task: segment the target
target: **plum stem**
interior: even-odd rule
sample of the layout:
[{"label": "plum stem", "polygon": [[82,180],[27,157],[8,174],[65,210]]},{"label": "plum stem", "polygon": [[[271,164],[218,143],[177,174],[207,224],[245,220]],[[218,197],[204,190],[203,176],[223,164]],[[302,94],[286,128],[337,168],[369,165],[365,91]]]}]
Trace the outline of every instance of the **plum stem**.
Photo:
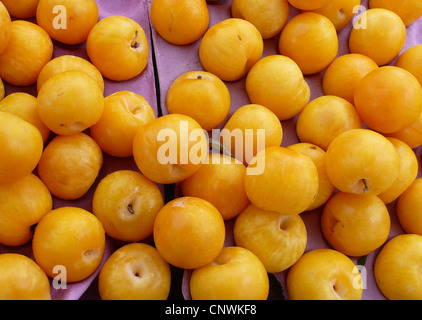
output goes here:
[{"label": "plum stem", "polygon": [[367,192],[369,191],[369,187],[367,186],[366,181],[365,179],[361,179],[363,186],[363,193]]}]

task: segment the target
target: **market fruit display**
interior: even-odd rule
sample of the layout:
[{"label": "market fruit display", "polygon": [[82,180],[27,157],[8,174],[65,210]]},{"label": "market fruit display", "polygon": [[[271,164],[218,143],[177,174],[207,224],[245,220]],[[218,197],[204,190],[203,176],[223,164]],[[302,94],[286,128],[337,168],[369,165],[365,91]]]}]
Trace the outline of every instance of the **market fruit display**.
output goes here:
[{"label": "market fruit display", "polygon": [[419,1],[406,0],[398,8],[394,1],[211,0],[79,1],[29,0],[0,2],[0,271],[1,299],[101,300],[339,300],[421,299],[421,267],[420,168],[422,144],[422,97],[421,76],[422,14]]}]

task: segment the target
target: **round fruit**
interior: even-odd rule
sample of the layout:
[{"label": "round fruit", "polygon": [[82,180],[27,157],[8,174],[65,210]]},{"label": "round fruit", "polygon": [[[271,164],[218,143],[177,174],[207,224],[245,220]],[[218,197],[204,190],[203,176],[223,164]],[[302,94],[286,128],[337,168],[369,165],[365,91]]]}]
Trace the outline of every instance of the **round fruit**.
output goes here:
[{"label": "round fruit", "polygon": [[162,257],[170,264],[179,268],[190,269],[198,268],[206,265],[212,262],[219,254],[224,245],[225,237],[225,226],[223,218],[217,209],[207,201],[196,197],[180,197],[169,202],[159,211],[154,224],[153,234],[155,246]]},{"label": "round fruit", "polygon": [[67,54],[67,55],[58,56],[49,61],[43,68],[40,73],[37,80],[37,91],[39,92],[41,88],[47,80],[60,73],[73,70],[87,73],[90,76],[97,82],[100,88],[101,92],[104,92],[104,80],[101,74],[97,68],[91,63],[87,60],[78,56],[71,55]]},{"label": "round fruit", "polygon": [[363,18],[365,22],[365,26],[357,26],[357,21],[351,31],[349,39],[349,48],[351,53],[360,53],[370,58],[380,66],[390,63],[400,52],[404,46],[406,39],[406,27],[400,17],[389,9],[368,9],[363,14]]},{"label": "round fruit", "polygon": [[37,98],[27,93],[23,92],[15,92],[8,95],[2,100],[0,102],[0,111],[3,111],[11,113],[30,123],[36,127],[40,132],[44,143],[46,143],[50,135],[50,130],[44,123],[39,116],[37,109]]},{"label": "round fruit", "polygon": [[377,285],[386,298],[390,300],[422,300],[422,294],[421,266],[422,260],[422,236],[415,234],[403,234],[395,237],[388,241],[377,256],[374,265],[374,274]]},{"label": "round fruit", "polygon": [[298,9],[303,10],[314,10],[321,7],[325,5],[330,1],[328,0],[315,0],[311,1],[307,0],[288,0],[291,5]]},{"label": "round fruit", "polygon": [[0,111],[0,145],[2,146],[0,149],[0,184],[9,184],[17,181],[32,173],[37,166],[42,154],[44,145],[40,131],[35,126],[15,115],[8,112]]},{"label": "round fruit", "polygon": [[251,204],[239,214],[235,221],[233,232],[235,242],[237,246],[246,248],[255,254],[264,265],[267,273],[277,273],[286,270],[294,264],[302,255],[305,251],[307,243],[307,232],[306,227],[300,215],[285,215],[275,212],[262,210]]},{"label": "round fruit", "polygon": [[47,31],[51,38],[65,44],[74,45],[84,42],[87,38],[90,31],[97,22],[99,17],[99,9],[95,0],[80,0],[76,2],[72,0],[39,0],[36,12],[36,16],[37,24]]},{"label": "round fruit", "polygon": [[267,300],[269,292],[269,280],[268,275],[262,263],[255,254],[244,248],[233,246],[223,248],[218,256],[214,261],[207,265],[193,271],[190,278],[190,292],[192,300]]},{"label": "round fruit", "polygon": [[386,136],[398,139],[406,143],[410,148],[415,149],[422,145],[422,111],[421,113],[417,121],[416,121],[410,125],[398,131],[392,133],[386,134],[384,135]]},{"label": "round fruit", "polygon": [[422,191],[422,178],[417,178],[419,179],[414,180],[411,184],[398,198],[396,209],[396,211],[400,224],[406,233],[413,234],[417,234],[422,235],[422,219],[419,213],[422,205],[421,197]]},{"label": "round fruit", "polygon": [[362,283],[362,279],[358,269],[351,259],[345,255],[335,250],[329,249],[315,249],[306,253],[292,266],[287,275],[287,288],[290,300],[361,300],[363,292]]},{"label": "round fruit", "polygon": [[308,75],[318,73],[327,67],[337,56],[339,46],[337,32],[332,22],[326,17],[320,14],[312,12],[304,12],[293,17],[282,30],[278,44],[280,53],[294,60],[300,68],[303,74]]},{"label": "round fruit", "polygon": [[9,246],[20,246],[29,242],[33,236],[33,226],[40,221],[42,217],[48,213],[52,209],[53,203],[52,197],[48,189],[38,177],[34,174],[30,174],[16,182],[8,184],[0,184],[0,214],[1,218],[0,231],[0,243]]},{"label": "round fruit", "polygon": [[317,169],[318,173],[318,179],[319,183],[317,196],[315,198],[312,204],[308,207],[306,211],[309,211],[317,208],[324,204],[330,198],[334,191],[334,187],[327,175],[325,165],[325,151],[321,148],[315,145],[308,143],[296,143],[287,147],[290,149],[298,151],[311,158],[315,165]]},{"label": "round fruit", "polygon": [[242,18],[252,23],[259,31],[264,39],[269,39],[277,35],[282,29],[288,21],[290,10],[288,0],[233,0],[231,4],[231,14],[233,18]]},{"label": "round fruit", "polygon": [[96,81],[84,72],[72,70],[57,74],[48,80],[41,88],[38,94],[38,104],[37,109],[41,119],[54,133],[61,135],[72,135],[83,131],[97,122],[101,117],[104,107],[104,97],[102,92]]},{"label": "round fruit", "polygon": [[208,162],[203,164],[199,170],[189,177],[183,180],[181,184],[183,196],[191,196],[201,198],[207,200],[217,208],[225,221],[235,217],[250,203],[244,189],[244,178],[246,171],[246,167],[239,161],[227,155],[223,155],[218,153],[210,153]]},{"label": "round fruit", "polygon": [[351,129],[359,129],[363,127],[362,122],[355,108],[351,103],[340,97],[328,95],[324,95],[313,100],[302,110],[298,117],[296,127],[296,132],[300,141],[314,144],[325,150],[326,150],[335,137],[344,132]]},{"label": "round fruit", "polygon": [[2,31],[0,35],[0,54],[2,53],[7,46],[10,38],[11,32],[11,18],[9,13],[3,2],[0,2],[0,28]]},{"label": "round fruit", "polygon": [[354,194],[377,195],[388,189],[398,177],[399,167],[399,156],[393,144],[386,138],[377,132],[367,129],[351,129],[340,134],[333,140],[327,150],[325,158],[326,170],[328,177],[335,187],[341,191]]},{"label": "round fruit", "polygon": [[177,77],[172,83],[167,93],[166,101],[167,109],[170,114],[174,113],[183,114],[191,117],[197,121],[205,131],[209,131],[219,126],[226,118],[229,112],[231,103],[230,93],[225,83],[212,73],[201,71],[189,71]]},{"label": "round fruit", "polygon": [[255,104],[248,104],[241,107],[234,112],[224,126],[220,134],[220,143],[238,159],[247,165],[258,152],[266,148],[273,146],[280,146],[283,138],[283,131],[281,122],[275,114],[269,109],[261,105]]},{"label": "round fruit", "polygon": [[418,173],[418,161],[416,155],[412,149],[404,142],[396,138],[386,137],[392,143],[396,150],[399,156],[399,171],[398,176],[394,183],[385,191],[378,195],[381,200],[388,204],[396,200],[414,181],[417,177]]},{"label": "round fruit", "polygon": [[164,204],[163,197],[157,185],[146,178],[139,172],[128,170],[119,170],[111,173],[102,179],[96,188],[94,193],[92,205],[92,211],[103,224],[106,234],[117,240],[135,242],[143,240],[152,235],[153,227],[156,216]]},{"label": "round fruit", "polygon": [[53,138],[45,148],[38,165],[38,173],[40,177],[52,194],[61,199],[68,200],[73,200],[78,199],[86,194],[95,181],[102,166],[103,162],[103,156],[101,150],[96,142],[91,137],[84,133],[79,133],[71,136],[57,136]]},{"label": "round fruit", "polygon": [[263,167],[263,172],[260,174],[252,174],[247,170],[245,177],[245,189],[249,199],[256,207],[266,210],[278,212],[284,214],[298,214],[308,209],[315,199],[317,195],[319,184],[317,168],[311,158],[297,151],[282,147],[270,147],[258,153],[254,159],[258,167]]},{"label": "round fruit", "polygon": [[229,18],[217,23],[206,31],[201,41],[199,48],[199,58],[201,63],[205,70],[215,75],[224,81],[235,81],[240,79],[245,76],[254,64],[262,57],[264,44],[261,34],[253,24],[245,20],[237,18]]},{"label": "round fruit", "polygon": [[51,300],[49,279],[42,269],[31,259],[25,255],[14,253],[5,253],[0,255],[0,286],[2,289],[0,293],[0,300]]},{"label": "round fruit", "polygon": [[10,0],[2,0],[3,5],[6,7],[11,16],[12,16],[19,19],[27,19],[32,18],[36,16],[36,11],[39,1],[40,0],[22,0],[18,1]]},{"label": "round fruit", "polygon": [[46,214],[40,221],[35,229],[32,243],[32,247],[35,260],[48,276],[53,278],[57,275],[55,266],[63,266],[65,269],[66,281],[69,283],[81,281],[92,275],[99,266],[103,256],[105,245],[105,234],[104,229],[100,221],[91,213],[81,208],[75,207],[62,207],[53,210]]},{"label": "round fruit", "polygon": [[357,84],[370,72],[378,68],[378,65],[370,58],[360,54],[355,54],[351,53],[342,55],[335,59],[327,68],[323,76],[322,82],[324,94],[337,96],[345,99],[352,104],[354,104],[354,94]]},{"label": "round fruit", "polygon": [[286,120],[294,117],[304,108],[309,101],[310,97],[310,88],[297,64],[290,58],[280,55],[271,55],[263,58],[254,65],[249,72],[246,78],[246,90],[248,97],[252,104],[259,104],[271,110],[281,120]]},{"label": "round fruit", "polygon": [[392,11],[399,15],[403,21],[406,26],[410,25],[422,16],[422,3],[417,0],[404,0],[399,3],[393,0],[369,0],[369,8],[384,8]]},{"label": "round fruit", "polygon": [[376,196],[359,195],[347,193],[339,192],[330,198],[324,207],[321,217],[321,227],[324,237],[333,248],[349,256],[359,257],[364,256],[369,254],[383,245],[387,239],[390,231],[390,216],[387,208],[383,201]]},{"label": "round fruit", "polygon": [[163,184],[167,184],[179,182],[185,179],[197,171],[205,160],[208,152],[208,143],[207,138],[203,130],[195,120],[188,116],[177,114],[170,114],[158,118],[142,126],[138,131],[135,137],[133,145],[133,156],[136,164],[140,170],[146,177],[155,182]]},{"label": "round fruit", "polygon": [[131,91],[118,91],[104,98],[104,109],[99,120],[89,128],[90,134],[99,145],[104,152],[112,156],[121,158],[124,157],[129,157],[133,155],[133,141],[140,127],[156,118],[154,111],[151,106],[144,97]]},{"label": "round fruit", "polygon": [[312,10],[312,11],[323,15],[327,17],[334,25],[337,31],[338,31],[346,27],[355,15],[354,7],[361,5],[361,0],[331,0],[322,6],[316,9]]},{"label": "round fruit", "polygon": [[147,66],[149,55],[149,44],[144,30],[137,22],[130,18],[123,16],[111,16],[103,19],[96,23],[89,33],[86,43],[87,54],[92,63],[97,67],[103,76],[111,80],[118,81],[123,81],[131,79],[139,75]]},{"label": "round fruit", "polygon": [[10,22],[11,34],[7,46],[0,56],[0,77],[5,81],[15,86],[27,86],[35,84],[41,70],[47,62],[51,60],[53,52],[53,43],[47,32],[39,26],[31,22],[23,20],[17,20]]},{"label": "round fruit", "polygon": [[416,78],[409,72],[401,68],[393,66],[385,66],[374,70],[365,76],[356,86],[354,96],[355,106],[363,122],[370,128],[382,133],[391,133],[401,130],[417,121],[422,111],[422,89],[420,84]]},{"label": "round fruit", "polygon": [[155,248],[147,244],[141,243],[132,243],[123,246],[116,250],[106,261],[100,271],[98,281],[98,288],[100,296],[102,300],[167,300],[170,291],[171,279],[171,273],[169,265],[159,254]]},{"label": "round fruit", "polygon": [[204,34],[208,27],[210,18],[206,0],[181,0],[177,1],[171,0],[152,0],[150,9],[151,23],[159,35],[168,42],[175,45],[187,45],[196,41]]},{"label": "round fruit", "polygon": [[420,45],[415,45],[411,47],[402,53],[395,62],[395,66],[402,68],[408,71],[414,75],[422,86],[422,44],[418,44]]}]

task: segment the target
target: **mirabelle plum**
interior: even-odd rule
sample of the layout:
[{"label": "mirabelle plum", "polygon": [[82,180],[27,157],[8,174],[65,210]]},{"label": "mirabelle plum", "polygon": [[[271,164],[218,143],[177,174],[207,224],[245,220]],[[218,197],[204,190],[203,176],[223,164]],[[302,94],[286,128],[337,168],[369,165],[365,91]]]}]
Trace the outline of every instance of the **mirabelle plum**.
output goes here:
[{"label": "mirabelle plum", "polygon": [[6,47],[0,56],[0,77],[5,81],[16,86],[28,86],[36,83],[39,73],[47,62],[51,60],[53,53],[53,43],[47,32],[39,26],[34,23],[24,20],[15,20],[10,23],[11,31],[10,38]]},{"label": "mirabelle plum", "polygon": [[104,98],[104,109],[99,120],[89,128],[90,134],[104,152],[115,157],[123,158],[124,157],[129,157],[133,155],[133,141],[140,127],[156,118],[154,111],[149,103],[143,96],[130,91],[125,90],[116,92]]},{"label": "mirabelle plum", "polygon": [[67,136],[57,136],[53,138],[45,148],[38,165],[38,173],[41,179],[49,189],[52,194],[61,199],[68,200],[74,200],[79,198],[86,194],[95,181],[102,166],[103,162],[103,156],[100,148],[96,142],[88,135],[84,133]]},{"label": "mirabelle plum", "polygon": [[264,40],[265,39],[269,39],[275,36],[280,32],[287,22],[289,18],[290,8],[287,0],[233,0],[231,4],[231,13],[232,17],[245,19],[253,24],[260,32]]},{"label": "mirabelle plum", "polygon": [[397,214],[400,224],[406,233],[413,234],[417,234],[422,235],[422,218],[420,213],[420,209],[422,205],[421,196],[420,198],[422,187],[422,178],[417,178],[419,179],[414,180],[410,185],[398,198],[396,209]]},{"label": "mirabelle plum", "polygon": [[44,123],[39,116],[37,109],[37,98],[27,93],[23,92],[15,92],[8,95],[2,100],[0,102],[0,110],[8,112],[16,115],[26,121],[34,125],[40,132],[42,137],[45,144],[50,135],[50,130]]},{"label": "mirabelle plum", "polygon": [[331,197],[324,207],[321,217],[321,229],[325,238],[332,247],[348,256],[360,257],[369,254],[383,245],[389,235],[391,222],[389,213],[387,208],[383,201],[377,196],[359,195],[340,192]]},{"label": "mirabelle plum", "polygon": [[422,14],[422,3],[417,0],[404,0],[399,3],[393,0],[369,0],[369,8],[384,8],[392,11],[399,15],[403,21],[406,26],[410,25],[418,19]]},{"label": "mirabelle plum", "polygon": [[111,16],[102,19],[94,25],[90,32],[86,41],[86,48],[88,56],[92,63],[96,66],[103,76],[111,80],[118,81],[123,81],[131,79],[139,75],[146,67],[148,62],[150,46],[144,30],[137,22],[130,18],[123,16]]},{"label": "mirabelle plum", "polygon": [[10,15],[3,2],[0,2],[0,30],[2,30],[1,34],[0,35],[0,54],[2,53],[8,44],[10,38],[11,32],[11,28],[10,23],[11,25],[11,19]]},{"label": "mirabelle plum", "polygon": [[335,59],[327,68],[324,73],[322,82],[324,94],[327,95],[334,95],[345,99],[352,104],[354,104],[354,92],[357,85],[368,73],[378,68],[378,65],[370,58],[361,54],[355,54],[351,53],[342,55]]},{"label": "mirabelle plum", "polygon": [[47,213],[36,226],[33,238],[32,245],[33,253],[35,260],[48,276],[54,278],[57,274],[56,266],[61,266],[65,268],[60,275],[65,276],[65,281],[69,283],[81,281],[93,274],[100,265],[104,253],[105,245],[105,231],[100,221],[91,213],[81,208],[68,206],[54,209]]},{"label": "mirabelle plum", "polygon": [[269,278],[264,266],[257,256],[245,248],[234,246],[223,248],[214,261],[202,267],[195,269],[191,275],[189,286],[192,300],[267,300],[269,292]]},{"label": "mirabelle plum", "polygon": [[226,118],[230,110],[231,100],[230,93],[225,83],[212,73],[201,71],[188,71],[177,77],[172,83],[167,93],[166,102],[167,108],[169,113],[175,113],[188,115],[197,121],[205,131],[209,131],[218,127]]},{"label": "mirabelle plum", "polygon": [[316,9],[312,10],[312,11],[323,15],[330,19],[333,23],[337,31],[338,31],[346,27],[350,21],[351,21],[355,14],[354,7],[361,5],[361,0],[330,0],[322,6]]},{"label": "mirabelle plum", "polygon": [[326,150],[335,137],[344,132],[351,129],[358,129],[363,127],[362,121],[355,108],[351,103],[340,97],[328,95],[324,95],[313,100],[302,110],[298,117],[296,127],[296,132],[300,141],[314,144],[325,150]]},{"label": "mirabelle plum", "polygon": [[192,269],[198,268],[206,265],[210,263],[219,255],[225,240],[225,228],[224,221],[220,213],[212,204],[205,200],[195,197],[179,197],[167,203],[159,212],[155,220],[153,232],[155,246],[162,257],[170,264],[179,268]]},{"label": "mirabelle plum", "polygon": [[19,19],[27,19],[32,18],[36,16],[36,11],[39,1],[40,0],[22,0],[18,1],[10,0],[2,0],[3,5],[6,7],[10,14],[12,16]]},{"label": "mirabelle plum", "polygon": [[259,104],[269,109],[276,114],[279,120],[286,120],[294,117],[304,108],[309,101],[310,97],[310,89],[298,65],[291,59],[285,56],[279,55],[269,55],[259,60],[250,70],[246,78],[246,89],[248,97],[252,104]]},{"label": "mirabelle plum", "polygon": [[331,249],[314,249],[304,254],[290,269],[287,275],[287,288],[290,300],[361,300],[363,292],[362,279],[358,269],[352,260],[341,252]]},{"label": "mirabelle plum", "polygon": [[393,238],[386,243],[376,258],[374,265],[374,274],[377,285],[386,298],[390,300],[421,300],[422,298],[421,264],[422,260],[422,236],[417,234],[401,234]]},{"label": "mirabelle plum", "polygon": [[276,212],[263,210],[258,208],[251,204],[238,215],[235,221],[233,232],[235,242],[237,246],[246,248],[252,252],[260,259],[268,273],[277,273],[286,270],[294,264],[302,255],[305,251],[307,243],[307,232],[306,227],[300,215],[284,215]]},{"label": "mirabelle plum", "polygon": [[0,184],[7,184],[15,182],[23,178],[32,172],[37,166],[40,160],[43,151],[44,143],[40,132],[35,126],[15,115],[8,112],[0,111],[0,145],[2,146],[0,149]]},{"label": "mirabelle plum", "polygon": [[41,88],[47,80],[58,74],[63,72],[72,70],[84,72],[91,76],[98,84],[102,92],[104,92],[104,80],[101,74],[97,68],[91,63],[87,60],[78,56],[67,54],[60,56],[56,57],[49,61],[42,69],[38,77],[37,82],[37,91],[39,92]]},{"label": "mirabelle plum", "polygon": [[155,182],[164,184],[175,183],[182,181],[197,171],[201,167],[207,156],[209,147],[206,135],[200,125],[192,118],[188,116],[179,114],[170,114],[158,118],[149,122],[139,128],[133,143],[133,155],[136,165],[146,177]]},{"label": "mirabelle plum", "polygon": [[283,138],[283,130],[282,125],[276,114],[269,109],[261,105],[255,104],[248,104],[241,107],[234,112],[224,126],[220,136],[220,143],[235,157],[246,165],[250,162],[253,157],[260,151],[271,146],[281,146]]},{"label": "mirabelle plum", "polygon": [[337,32],[332,22],[326,17],[320,14],[312,12],[304,12],[295,16],[286,24],[281,33],[278,45],[280,53],[293,59],[299,66],[303,74],[308,75],[317,73],[325,69],[337,56],[339,46]]},{"label": "mirabelle plum", "polygon": [[131,243],[123,246],[116,250],[107,260],[101,269],[98,280],[98,287],[100,296],[102,300],[167,300],[170,291],[171,279],[171,271],[169,265],[159,254],[153,246],[143,243]]},{"label": "mirabelle plum", "polygon": [[332,195],[334,191],[334,187],[327,175],[325,165],[325,151],[321,148],[316,145],[309,143],[298,143],[288,146],[287,148],[300,152],[304,154],[312,159],[317,169],[318,173],[318,179],[319,183],[317,195],[313,202],[305,211],[309,211],[317,208],[325,204]]},{"label": "mirabelle plum", "polygon": [[395,66],[400,67],[408,71],[414,75],[422,86],[422,44],[418,44],[413,46],[402,53],[395,62]]},{"label": "mirabelle plum", "polygon": [[41,88],[37,97],[38,101],[37,108],[40,118],[50,130],[59,135],[72,135],[83,131],[97,122],[101,117],[104,107],[104,97],[102,92],[96,81],[86,73],[81,71],[69,70],[58,74],[49,79]]},{"label": "mirabelle plum", "polygon": [[369,129],[350,129],[340,134],[332,141],[327,150],[325,158],[326,170],[328,177],[335,187],[341,191],[356,194],[377,195],[387,190],[394,182],[397,179],[399,171],[399,156],[394,146],[387,138],[380,134]]},{"label": "mirabelle plum", "polygon": [[150,9],[151,23],[160,36],[165,40],[174,45],[187,45],[196,41],[204,34],[208,27],[210,18],[206,0],[180,0],[176,1],[172,0],[152,0]]},{"label": "mirabelle plum", "polygon": [[31,173],[25,177],[16,182],[8,184],[0,184],[0,214],[1,218],[0,229],[0,243],[10,246],[20,246],[29,242],[32,238],[33,234],[32,227],[38,223],[52,208],[53,202],[51,194],[42,181],[35,175]]},{"label": "mirabelle plum", "polygon": [[2,288],[0,295],[0,300],[51,300],[50,283],[48,278],[44,271],[30,258],[22,254],[12,253],[0,254],[0,285]]},{"label": "mirabelle plum", "polygon": [[47,31],[51,38],[65,44],[74,45],[84,42],[87,38],[90,31],[97,22],[99,17],[99,9],[95,0],[80,0],[76,2],[72,0],[39,0],[36,12],[36,16],[37,24]]},{"label": "mirabelle plum", "polygon": [[164,204],[163,197],[157,185],[146,178],[141,173],[131,170],[118,170],[109,174],[101,180],[95,190],[92,201],[92,211],[102,223],[105,229],[105,233],[117,240],[135,242],[143,240],[152,235],[153,227],[156,216]]},{"label": "mirabelle plum", "polygon": [[199,53],[200,62],[205,70],[215,75],[224,81],[236,81],[244,77],[255,63],[262,57],[264,45],[262,37],[257,28],[251,23],[245,20],[238,18],[228,18],[214,25],[206,31],[200,42]]},{"label": "mirabelle plum", "polygon": [[199,170],[181,182],[183,196],[192,196],[201,198],[207,200],[216,207],[221,214],[224,220],[228,220],[235,217],[250,203],[244,189],[244,178],[246,171],[246,167],[239,161],[227,155],[212,152],[209,156],[208,162],[203,164]]},{"label": "mirabelle plum", "polygon": [[356,86],[354,96],[355,106],[358,113],[363,122],[370,128],[379,132],[387,134],[399,131],[411,125],[417,121],[422,111],[422,89],[420,84],[416,78],[409,72],[404,69],[394,66],[386,66],[375,69],[365,76]]},{"label": "mirabelle plum", "polygon": [[[279,146],[280,147],[270,147],[259,152],[254,159],[259,167],[263,167],[263,172],[260,174],[247,174],[251,171],[247,171],[245,177],[245,187],[246,193],[253,204],[258,207],[265,210],[278,212],[284,214],[298,214],[308,209],[315,199],[317,195],[319,184],[317,168],[311,158],[295,150]],[[252,165],[248,164],[248,169]]]},{"label": "mirabelle plum", "polygon": [[357,26],[361,21],[357,19],[354,26],[351,31],[349,39],[349,49],[351,53],[359,53],[369,57],[379,66],[387,65],[398,55],[404,46],[407,35],[406,27],[400,17],[390,10],[380,8],[366,10],[363,14],[365,23],[365,26]]}]

